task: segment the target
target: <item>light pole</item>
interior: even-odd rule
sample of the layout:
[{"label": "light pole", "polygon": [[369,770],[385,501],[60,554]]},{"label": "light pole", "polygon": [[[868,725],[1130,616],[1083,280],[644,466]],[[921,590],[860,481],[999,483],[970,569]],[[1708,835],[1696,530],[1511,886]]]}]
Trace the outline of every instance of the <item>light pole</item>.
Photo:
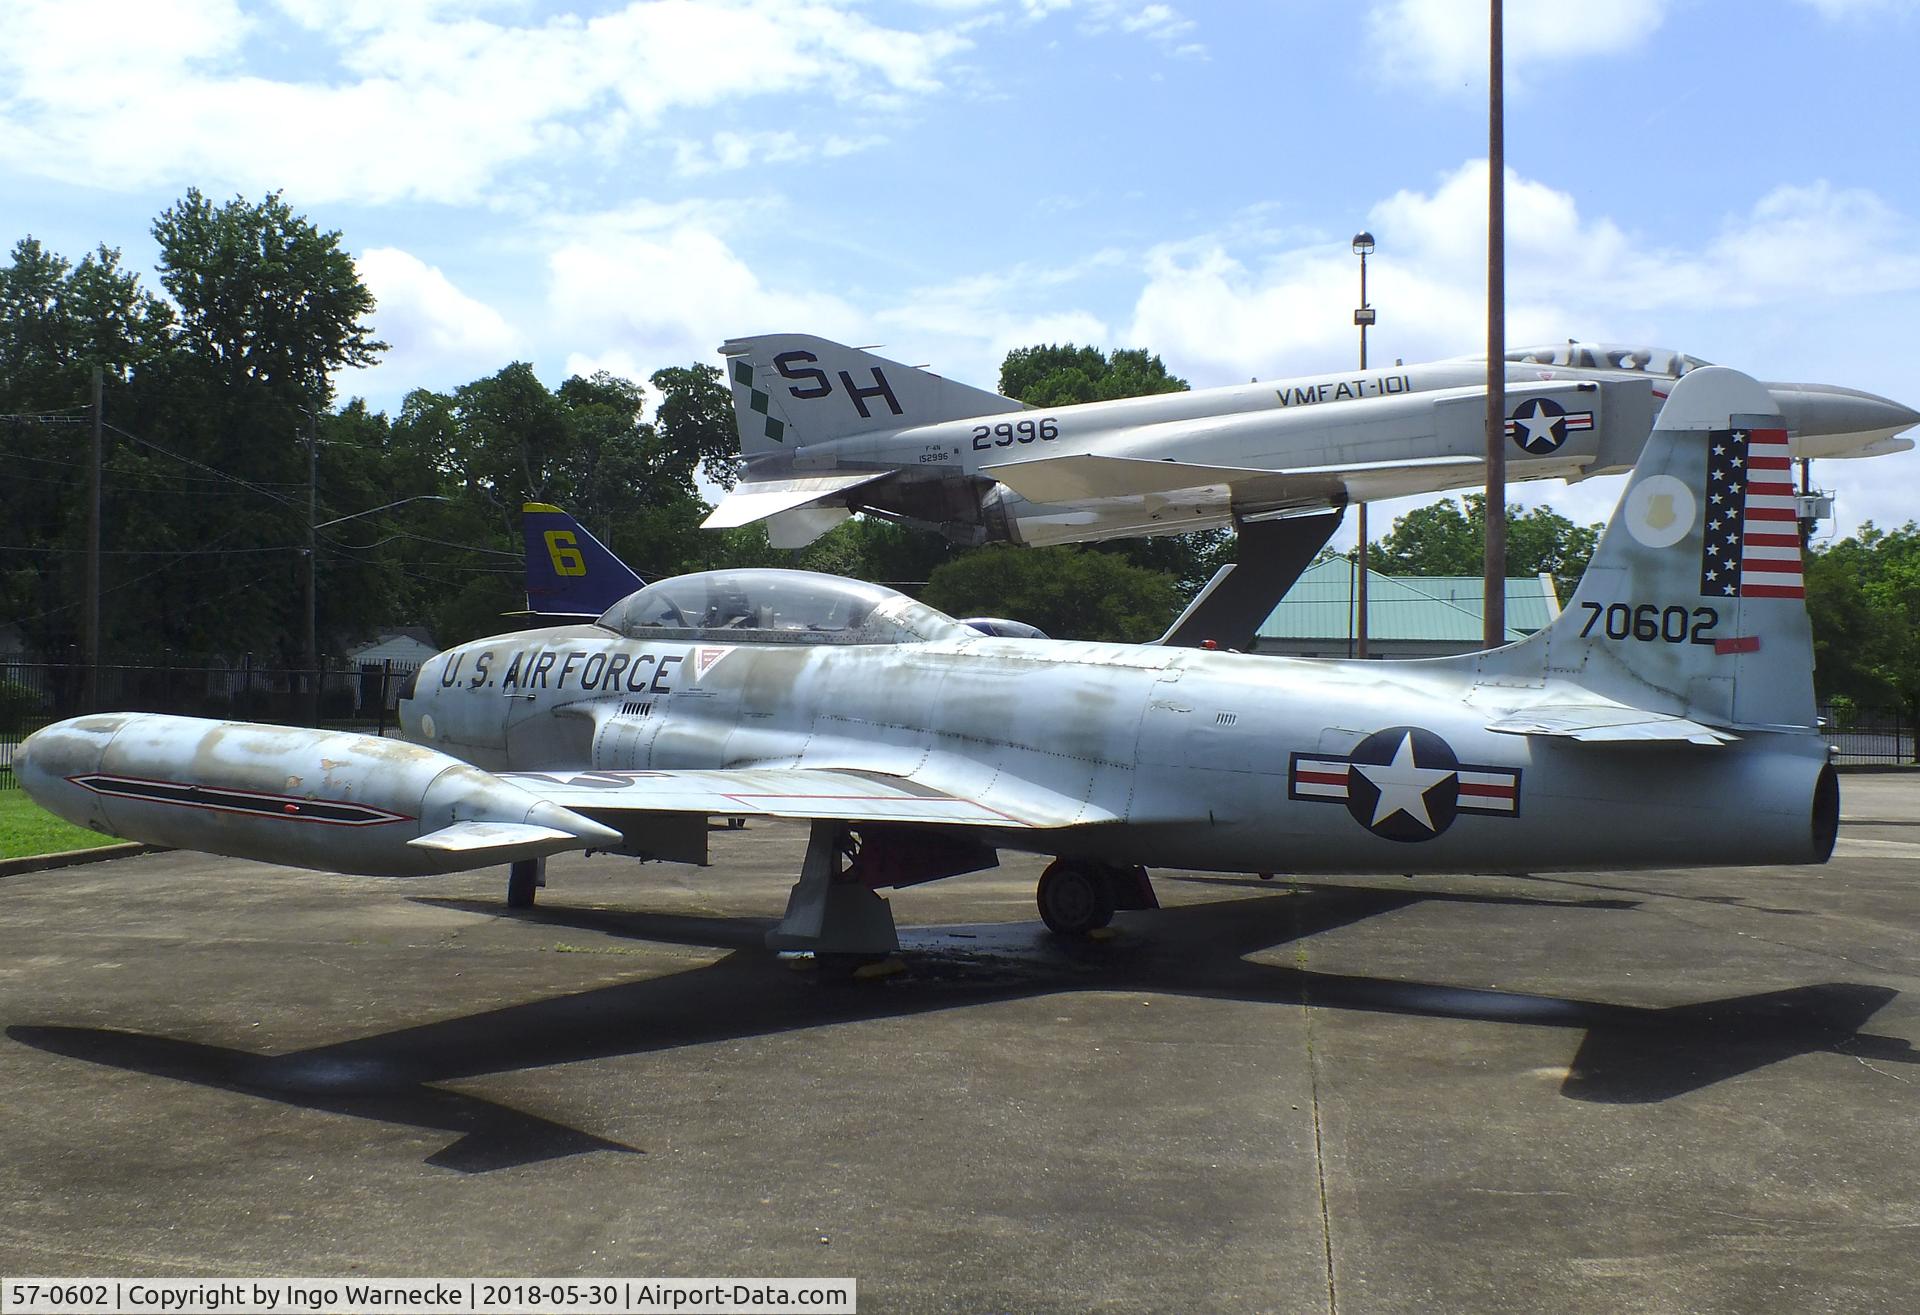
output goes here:
[{"label": "light pole", "polygon": [[[1357,625],[1354,655],[1363,659],[1368,656],[1368,528],[1367,505],[1363,500],[1357,506],[1356,599]],[[1366,264],[1368,255],[1375,249],[1375,241],[1370,232],[1363,231],[1353,236],[1352,249],[1360,261],[1360,304],[1354,313],[1354,324],[1360,329],[1359,367],[1364,372],[1367,368],[1367,330],[1375,321],[1375,311],[1368,305],[1366,289]]]},{"label": "light pole", "polygon": [[1506,376],[1505,345],[1503,0],[1490,0],[1489,67],[1489,160],[1487,308],[1487,374],[1485,428],[1485,548],[1483,562],[1483,646],[1490,650],[1506,643],[1505,604],[1506,543],[1505,388]]}]

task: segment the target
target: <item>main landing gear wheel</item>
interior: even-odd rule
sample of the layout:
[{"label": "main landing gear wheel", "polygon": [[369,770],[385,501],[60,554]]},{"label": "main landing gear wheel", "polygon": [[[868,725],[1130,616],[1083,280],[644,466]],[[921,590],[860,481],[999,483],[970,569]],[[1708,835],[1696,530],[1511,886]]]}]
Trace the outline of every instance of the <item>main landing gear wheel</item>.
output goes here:
[{"label": "main landing gear wheel", "polygon": [[1037,892],[1037,902],[1042,919],[1050,930],[1061,936],[1082,936],[1110,924],[1117,903],[1108,872],[1097,864],[1061,859],[1050,864],[1041,877]]}]

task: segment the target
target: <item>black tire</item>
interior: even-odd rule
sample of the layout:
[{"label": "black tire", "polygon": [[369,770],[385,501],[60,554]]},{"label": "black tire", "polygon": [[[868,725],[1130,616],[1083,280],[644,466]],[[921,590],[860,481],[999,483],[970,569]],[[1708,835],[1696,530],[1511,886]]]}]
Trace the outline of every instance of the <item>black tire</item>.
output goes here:
[{"label": "black tire", "polygon": [[513,862],[510,866],[506,903],[508,908],[521,909],[534,907],[538,873],[537,859]]},{"label": "black tire", "polygon": [[1107,873],[1093,864],[1057,860],[1046,869],[1039,882],[1036,897],[1041,917],[1050,930],[1060,936],[1083,936],[1110,923],[1115,910],[1114,896]]}]

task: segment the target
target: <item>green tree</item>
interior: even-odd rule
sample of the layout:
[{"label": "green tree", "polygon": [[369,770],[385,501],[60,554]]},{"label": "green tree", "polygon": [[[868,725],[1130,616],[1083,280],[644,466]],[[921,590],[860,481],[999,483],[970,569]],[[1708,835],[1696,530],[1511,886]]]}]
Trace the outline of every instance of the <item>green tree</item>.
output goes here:
[{"label": "green tree", "polygon": [[276,191],[255,204],[239,198],[218,206],[194,189],[158,217],[152,231],[160,247],[160,280],[180,308],[182,335],[190,350],[216,368],[225,383],[258,382],[316,408],[332,397],[332,374],[343,367],[372,365],[386,344],[373,340],[365,318],[375,306],[337,232],[322,232],[303,216],[295,215]]},{"label": "green tree", "polygon": [[674,454],[674,461],[686,463],[686,478],[690,480],[695,466],[707,479],[723,488],[731,489],[738,480],[738,434],[730,392],[719,369],[703,362],[688,366],[664,368],[655,372],[649,380],[661,396],[655,419],[665,450]]},{"label": "green tree", "polygon": [[1072,547],[1025,548],[997,545],[972,552],[934,570],[923,595],[925,601],[955,616],[989,615],[1010,617],[1033,624],[1057,638],[1143,642],[1160,636],[1177,612],[1181,601],[1169,576],[1133,565],[1114,554]]},{"label": "green tree", "polygon": [[1109,355],[1093,346],[1037,345],[1010,351],[1002,363],[999,392],[1038,407],[1052,407],[1188,390],[1188,382],[1170,374],[1159,356],[1140,349],[1117,349]]},{"label": "green tree", "polygon": [[1920,526],[1912,522],[1887,532],[1867,521],[1856,534],[1808,554],[1806,561],[1807,599],[1814,636],[1817,692],[1823,699],[1844,698],[1865,706],[1900,706],[1912,717],[1920,717]]},{"label": "green tree", "polygon": [[[1398,517],[1392,529],[1376,543],[1370,555],[1373,568],[1388,574],[1478,576],[1484,569],[1486,523],[1484,494],[1467,494],[1463,506],[1450,497]],[[1510,504],[1507,508],[1507,575],[1550,573],[1562,602],[1570,597],[1596,548],[1603,525],[1580,526],[1542,506],[1522,512]]]},{"label": "green tree", "polygon": [[8,265],[0,268],[0,398],[9,410],[67,407],[86,396],[91,368],[96,364],[117,380],[167,348],[174,318],[171,308],[141,287],[138,275],[121,267],[119,250],[102,246],[82,258],[77,267],[28,236],[14,245]]},{"label": "green tree", "polygon": [[[0,553],[0,614],[17,621],[38,650],[59,655],[75,651],[80,638],[89,436],[83,412],[91,397],[91,371],[100,366],[112,397],[123,396],[127,377],[170,350],[171,309],[140,286],[138,275],[121,267],[119,252],[103,246],[73,264],[30,237],[17,242],[0,274],[0,410],[15,413],[52,412],[2,422],[9,477],[0,483],[0,522],[8,526],[8,544]],[[116,478],[142,462],[110,452],[109,471]],[[111,517],[115,503],[110,495],[104,502]]]},{"label": "green tree", "polygon": [[[1189,382],[1169,373],[1160,357],[1143,349],[1117,349],[1108,354],[1092,346],[1036,345],[1012,350],[1003,361],[999,391],[1036,407],[1051,407],[1185,391]],[[1169,575],[1184,594],[1196,593],[1219,566],[1232,559],[1237,544],[1233,532],[1225,528],[1184,534],[1130,538],[1096,545],[1096,550],[1121,555],[1132,565]]]}]

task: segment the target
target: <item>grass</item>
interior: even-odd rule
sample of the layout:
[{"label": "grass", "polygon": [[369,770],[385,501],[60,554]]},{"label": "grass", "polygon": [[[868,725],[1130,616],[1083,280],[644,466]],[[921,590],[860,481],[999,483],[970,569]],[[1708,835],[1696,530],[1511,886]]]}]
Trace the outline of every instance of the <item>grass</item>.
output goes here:
[{"label": "grass", "polygon": [[70,824],[42,810],[18,789],[0,789],[0,858],[12,858],[100,846],[115,843],[115,839]]}]

